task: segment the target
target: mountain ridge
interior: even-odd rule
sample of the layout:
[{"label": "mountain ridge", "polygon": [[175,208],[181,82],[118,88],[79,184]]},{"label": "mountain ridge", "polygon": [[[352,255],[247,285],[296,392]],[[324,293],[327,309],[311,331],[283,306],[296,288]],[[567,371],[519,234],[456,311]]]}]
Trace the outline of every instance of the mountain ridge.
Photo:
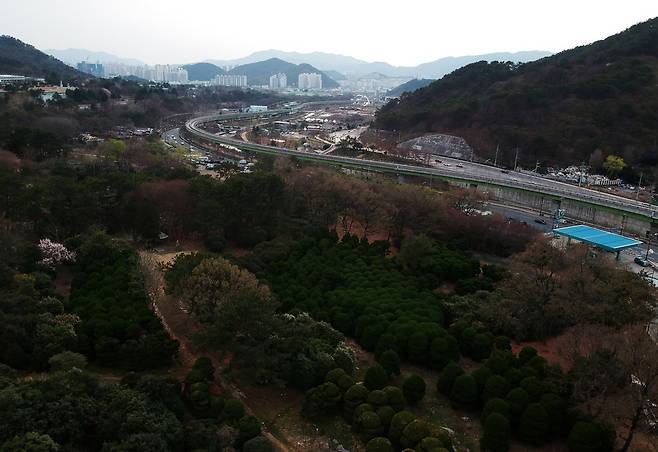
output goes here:
[{"label": "mountain ridge", "polygon": [[423,88],[390,102],[380,109],[375,120],[376,127],[416,134],[429,132],[446,133],[463,137],[485,158],[491,158],[500,147],[499,161],[513,161],[517,148],[523,163],[534,165],[537,160],[550,164],[572,164],[589,161],[597,149],[606,154],[620,154],[628,163],[651,166],[658,165],[658,34],[658,18],[654,18],[600,41],[577,47],[537,61],[523,64],[477,62],[461,68]]},{"label": "mountain ridge", "polygon": [[92,78],[92,76],[80,72],[57,59],[16,38],[3,34],[0,38],[0,73],[7,74],[22,75],[35,77],[50,78],[53,82],[57,79],[62,80],[85,79]]}]

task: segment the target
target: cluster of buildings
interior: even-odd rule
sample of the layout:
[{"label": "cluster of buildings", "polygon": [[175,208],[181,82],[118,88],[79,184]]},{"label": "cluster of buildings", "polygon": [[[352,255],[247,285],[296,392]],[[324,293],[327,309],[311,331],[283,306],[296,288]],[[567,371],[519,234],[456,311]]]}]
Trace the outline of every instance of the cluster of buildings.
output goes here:
[{"label": "cluster of buildings", "polygon": [[571,166],[564,169],[554,170],[550,170],[546,177],[552,179],[582,185],[605,187],[614,186],[618,186],[622,184],[621,179],[611,179],[605,176],[596,174],[589,174],[589,168],[584,166]]},{"label": "cluster of buildings", "polygon": [[282,73],[278,73],[270,76],[269,83],[269,89],[274,90],[285,89],[287,86],[287,78],[286,74]]},{"label": "cluster of buildings", "polygon": [[322,89],[322,78],[321,74],[317,73],[301,73],[298,77],[298,87],[300,90],[311,89]]},{"label": "cluster of buildings", "polygon": [[45,79],[26,76],[20,75],[0,74],[0,86],[16,84],[33,83],[39,84],[40,83],[45,83]]},{"label": "cluster of buildings", "polygon": [[241,87],[247,87],[247,75],[238,75],[226,74],[224,75],[218,75],[211,80],[212,85],[220,86]]},{"label": "cluster of buildings", "polygon": [[77,64],[77,69],[82,72],[98,77],[104,77],[108,78],[115,77],[135,76],[150,81],[176,83],[188,83],[188,71],[178,65],[132,66],[120,63],[89,63],[84,61]]}]

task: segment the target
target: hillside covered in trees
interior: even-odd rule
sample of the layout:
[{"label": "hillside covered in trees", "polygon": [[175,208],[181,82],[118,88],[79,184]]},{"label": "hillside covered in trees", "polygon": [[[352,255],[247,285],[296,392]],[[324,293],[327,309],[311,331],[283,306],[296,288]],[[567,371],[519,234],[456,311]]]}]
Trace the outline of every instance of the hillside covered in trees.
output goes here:
[{"label": "hillside covered in trees", "polygon": [[73,79],[90,78],[90,76],[70,67],[53,57],[42,52],[30,45],[10,36],[4,35],[0,37],[0,73],[48,78],[67,81]]},{"label": "hillside covered in trees", "polygon": [[238,66],[233,69],[228,73],[238,75],[247,75],[249,85],[268,85],[270,76],[277,73],[282,73],[286,74],[289,86],[297,87],[298,76],[302,73],[321,73],[323,88],[335,88],[339,85],[326,74],[312,66],[308,64],[302,64],[296,65],[277,58],[272,58],[267,60]]},{"label": "hillside covered in trees", "polygon": [[600,149],[604,154],[620,154],[629,164],[651,166],[658,164],[658,88],[656,74],[658,70],[658,17],[603,40],[522,65],[505,62],[478,62],[457,70],[426,87],[389,103],[378,112],[375,124],[378,128],[420,134],[427,132],[447,133],[464,137],[482,158],[493,158],[496,148],[500,146],[499,162],[511,162],[518,147],[520,161],[534,165],[536,159],[546,164],[563,164],[587,162],[594,151]]}]

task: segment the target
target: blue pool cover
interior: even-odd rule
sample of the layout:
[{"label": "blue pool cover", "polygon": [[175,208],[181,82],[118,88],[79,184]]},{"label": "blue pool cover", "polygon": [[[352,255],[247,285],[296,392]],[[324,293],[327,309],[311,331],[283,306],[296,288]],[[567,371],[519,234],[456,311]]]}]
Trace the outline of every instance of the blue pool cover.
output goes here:
[{"label": "blue pool cover", "polygon": [[642,242],[613,233],[583,225],[572,226],[553,229],[554,233],[591,244],[609,251],[615,252],[630,247],[642,244]]}]

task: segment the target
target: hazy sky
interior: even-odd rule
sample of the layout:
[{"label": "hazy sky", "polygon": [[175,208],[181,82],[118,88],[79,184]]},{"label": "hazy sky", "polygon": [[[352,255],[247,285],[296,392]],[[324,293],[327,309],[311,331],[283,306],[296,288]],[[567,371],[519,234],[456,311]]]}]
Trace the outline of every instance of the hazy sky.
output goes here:
[{"label": "hazy sky", "polygon": [[83,48],[96,51],[102,50],[124,57],[138,58],[148,63],[185,63],[208,59],[227,59],[241,57],[258,50],[275,49],[301,52],[320,51],[349,55],[369,61],[384,61],[398,65],[414,65],[441,57],[504,51],[535,50],[559,51],[606,37],[639,22],[658,16],[658,0],[455,0],[409,0],[401,1],[379,0],[150,0],[7,0],[0,14],[0,34],[12,35],[41,49]]}]

